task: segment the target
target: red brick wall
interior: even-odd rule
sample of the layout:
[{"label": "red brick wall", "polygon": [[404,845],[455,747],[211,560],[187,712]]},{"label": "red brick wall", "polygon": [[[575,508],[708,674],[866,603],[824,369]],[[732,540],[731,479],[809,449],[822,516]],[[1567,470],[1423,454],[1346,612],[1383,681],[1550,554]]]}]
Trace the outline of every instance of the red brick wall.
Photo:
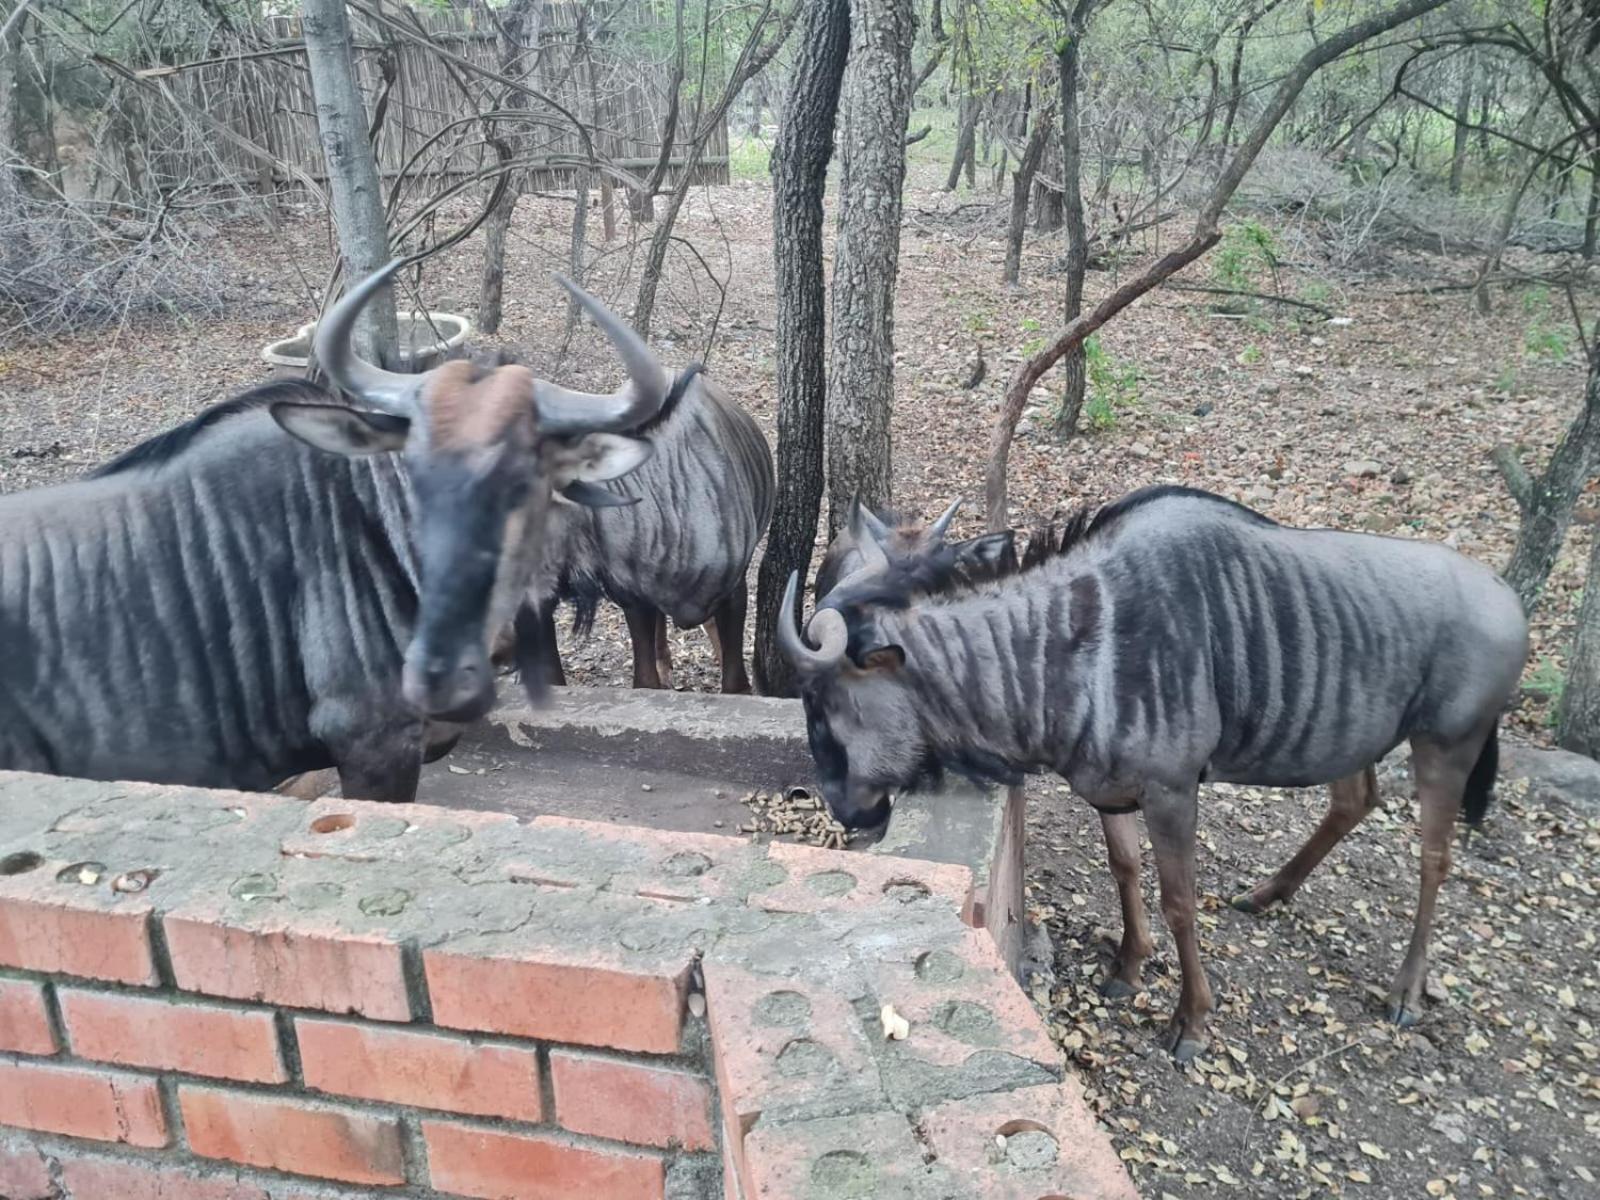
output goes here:
[{"label": "red brick wall", "polygon": [[[562,820],[330,801],[309,806],[283,798],[0,774],[0,1200],[443,1200],[811,1200],[818,1196],[1134,1200],[1130,1184],[1034,1009],[977,919],[971,872],[946,864]],[[906,1040],[886,1041],[879,1012],[887,1004],[911,1024]]]},{"label": "red brick wall", "polygon": [[[286,933],[264,948],[245,932],[167,918],[156,937],[153,923],[93,912],[71,913],[72,944],[28,954],[29,930],[62,923],[63,912],[13,900],[0,906],[0,942],[10,967],[0,969],[0,1197],[4,1200],[305,1200],[376,1195],[645,1200],[664,1196],[669,1172],[720,1180],[711,1085],[702,1054],[679,1052],[684,997],[675,986],[625,988],[614,1006],[599,992],[581,992],[585,1003],[541,1018],[543,966],[497,962],[489,979],[475,979],[467,956],[454,956],[408,983],[398,947]],[[583,1044],[567,1046],[529,1035],[547,1021]],[[437,1006],[473,1032],[456,1032],[418,1017]],[[236,1000],[202,997],[161,980],[240,996]],[[552,988],[570,982],[557,963]],[[47,970],[15,969],[31,959]]]}]

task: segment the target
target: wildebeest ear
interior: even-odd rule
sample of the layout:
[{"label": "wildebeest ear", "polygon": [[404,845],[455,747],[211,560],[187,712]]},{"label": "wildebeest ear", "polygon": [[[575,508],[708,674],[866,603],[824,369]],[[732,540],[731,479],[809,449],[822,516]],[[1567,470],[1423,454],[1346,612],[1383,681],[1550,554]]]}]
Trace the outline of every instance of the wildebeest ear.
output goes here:
[{"label": "wildebeest ear", "polygon": [[578,479],[561,489],[561,495],[571,502],[587,507],[603,508],[608,507],[624,507],[636,504],[643,498],[639,496],[625,496]]},{"label": "wildebeest ear", "polygon": [[612,434],[593,433],[571,442],[556,443],[549,453],[549,467],[552,487],[565,491],[572,483],[592,483],[615,479],[630,473],[652,456],[654,446],[648,442]]},{"label": "wildebeest ear", "polygon": [[893,670],[903,666],[906,660],[905,652],[900,645],[888,644],[866,651],[860,658],[859,667],[864,670]]},{"label": "wildebeest ear", "polygon": [[392,414],[354,409],[339,405],[321,405],[280,401],[269,406],[272,417],[290,435],[318,449],[346,456],[362,456],[402,450],[405,446],[410,426],[410,419]]},{"label": "wildebeest ear", "polygon": [[1014,560],[1014,531],[1007,530],[999,533],[989,534],[955,543],[954,547],[956,564],[962,568],[980,567],[992,571],[997,570]]}]

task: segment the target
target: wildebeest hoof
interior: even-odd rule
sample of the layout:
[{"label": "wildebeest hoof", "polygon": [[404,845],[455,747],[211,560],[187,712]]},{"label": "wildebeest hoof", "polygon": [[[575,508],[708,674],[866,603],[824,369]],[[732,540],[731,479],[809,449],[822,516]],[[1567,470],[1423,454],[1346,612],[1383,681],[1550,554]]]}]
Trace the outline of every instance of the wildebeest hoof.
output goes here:
[{"label": "wildebeest hoof", "polygon": [[1387,1008],[1387,1017],[1390,1022],[1399,1028],[1406,1029],[1413,1027],[1421,1021],[1421,1014],[1419,1006],[1401,999],[1390,999]]},{"label": "wildebeest hoof", "polygon": [[1098,990],[1103,997],[1110,1000],[1124,1000],[1132,997],[1140,990],[1137,986],[1117,976],[1112,976],[1102,981],[1098,986]]},{"label": "wildebeest hoof", "polygon": [[1181,1017],[1174,1017],[1161,1036],[1160,1044],[1170,1055],[1178,1066],[1185,1066],[1207,1047],[1203,1036],[1195,1036],[1195,1032]]},{"label": "wildebeest hoof", "polygon": [[1274,908],[1283,904],[1282,899],[1259,900],[1253,891],[1247,891],[1234,896],[1230,902],[1230,906],[1238,911],[1252,915],[1262,915]]}]

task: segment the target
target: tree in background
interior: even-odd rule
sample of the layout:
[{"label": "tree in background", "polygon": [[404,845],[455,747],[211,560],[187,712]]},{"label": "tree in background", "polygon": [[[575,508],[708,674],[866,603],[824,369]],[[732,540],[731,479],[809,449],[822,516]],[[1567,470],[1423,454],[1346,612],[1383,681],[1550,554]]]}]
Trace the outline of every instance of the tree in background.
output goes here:
[{"label": "tree in background", "polygon": [[893,399],[894,310],[905,168],[905,139],[910,112],[915,11],[911,0],[852,0],[850,15],[850,51],[842,90],[841,169],[837,242],[834,265],[827,398],[827,464],[830,534],[841,527],[853,497],[871,505],[884,505],[892,495],[890,417]]},{"label": "tree in background", "polygon": [[[304,0],[302,26],[326,164],[335,225],[347,283],[354,283],[380,269],[390,260],[385,204],[375,157],[369,137],[366,111],[355,74],[350,29],[344,0]],[[367,305],[357,324],[354,341],[357,351],[370,362],[396,367],[400,361],[396,310],[392,294],[384,294]]]},{"label": "tree in background", "polygon": [[775,634],[783,590],[791,571],[805,576],[812,554],[824,484],[825,409],[827,381],[821,348],[826,342],[826,298],[823,257],[824,198],[843,77],[850,46],[849,0],[806,0],[796,39],[797,48],[771,160],[774,226],[773,243],[777,299],[775,326],[777,391],[776,502],[759,571],[756,607],[754,665],[757,687],[767,695],[794,695],[795,680],[791,664],[777,648]]}]

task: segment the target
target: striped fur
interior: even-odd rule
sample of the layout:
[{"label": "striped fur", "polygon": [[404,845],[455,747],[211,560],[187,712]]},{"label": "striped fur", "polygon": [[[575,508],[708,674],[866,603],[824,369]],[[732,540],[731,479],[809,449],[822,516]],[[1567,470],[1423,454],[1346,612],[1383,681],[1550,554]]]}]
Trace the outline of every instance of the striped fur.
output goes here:
[{"label": "striped fur", "polygon": [[1374,761],[1413,733],[1462,738],[1494,717],[1515,687],[1526,651],[1526,627],[1513,596],[1493,572],[1441,546],[1404,539],[1276,526],[1246,509],[1203,493],[1171,492],[1125,500],[1056,553],[1008,578],[925,600],[902,612],[889,604],[850,602],[852,655],[891,643],[904,649],[906,664],[891,684],[874,680],[869,693],[851,673],[812,682],[808,703],[851,748],[850,778],[878,791],[901,786],[932,763],[995,760],[1016,771],[1049,770],[1064,775],[1087,799],[1120,801],[1148,775],[1176,781],[1202,777],[1274,786],[1305,786],[1340,777]]},{"label": "striped fur", "polygon": [[1196,788],[1203,778],[1268,786],[1333,785],[1329,813],[1304,847],[1271,878],[1234,902],[1250,913],[1290,899],[1318,863],[1378,801],[1371,766],[1400,741],[1410,739],[1422,817],[1421,894],[1412,940],[1389,997],[1390,1019],[1408,1025],[1419,1018],[1433,905],[1449,864],[1449,836],[1459,811],[1481,818],[1495,769],[1495,723],[1518,683],[1527,653],[1527,628],[1517,596],[1493,572],[1442,546],[1397,538],[1283,527],[1222,498],[1184,489],[1150,489],[1075,521],[1061,538],[1044,538],[1016,575],[919,597],[891,570],[835,588],[814,620],[821,644],[810,654],[793,633],[783,635],[801,673],[808,728],[825,800],[847,827],[879,825],[890,817],[888,793],[948,769],[984,779],[1017,780],[1027,771],[1054,771],[1100,811],[1124,915],[1124,937],[1107,994],[1126,995],[1139,987],[1141,964],[1153,950],[1144,913],[1133,808],[1144,814],[1162,884],[1162,912],[1178,946],[1183,988],[1163,1043],[1182,1062],[1202,1050],[1213,999],[1200,962],[1195,913]]},{"label": "striped fur", "polygon": [[[875,515],[891,532],[882,547],[908,595],[934,592],[949,586],[968,585],[1011,572],[1017,568],[1014,546],[1014,530],[949,543],[934,533],[931,526],[912,522],[889,510],[879,510]],[[819,604],[847,577],[861,569],[866,563],[858,540],[866,531],[858,532],[858,510],[852,510],[852,517],[829,544],[815,576],[813,595]]]},{"label": "striped fur", "polygon": [[538,440],[531,417],[468,444],[437,449],[411,436],[408,418],[355,411],[309,383],[274,384],[225,403],[123,455],[89,479],[0,499],[0,767],[80,776],[265,790],[298,773],[337,766],[347,796],[409,800],[416,789],[426,717],[449,723],[474,717],[494,700],[487,631],[506,621],[537,567],[551,490],[582,478],[605,479],[639,461],[636,443],[608,435]]},{"label": "striped fur", "polygon": [[[631,474],[604,486],[630,503],[615,507],[555,506],[546,542],[545,583],[531,591],[528,603],[550,632],[534,636],[553,637],[553,624],[545,619],[560,600],[577,606],[576,627],[586,629],[601,594],[632,611],[661,612],[685,629],[708,622],[731,599],[744,597],[749,565],[771,518],[774,495],[773,464],[767,441],[753,418],[696,368],[680,377],[681,392],[656,420],[632,433],[654,449],[650,458]],[[730,632],[732,659],[742,659],[742,632]],[[534,625],[519,622],[519,639]],[[554,656],[553,640],[544,653]],[[635,644],[636,662],[643,648]]]}]

